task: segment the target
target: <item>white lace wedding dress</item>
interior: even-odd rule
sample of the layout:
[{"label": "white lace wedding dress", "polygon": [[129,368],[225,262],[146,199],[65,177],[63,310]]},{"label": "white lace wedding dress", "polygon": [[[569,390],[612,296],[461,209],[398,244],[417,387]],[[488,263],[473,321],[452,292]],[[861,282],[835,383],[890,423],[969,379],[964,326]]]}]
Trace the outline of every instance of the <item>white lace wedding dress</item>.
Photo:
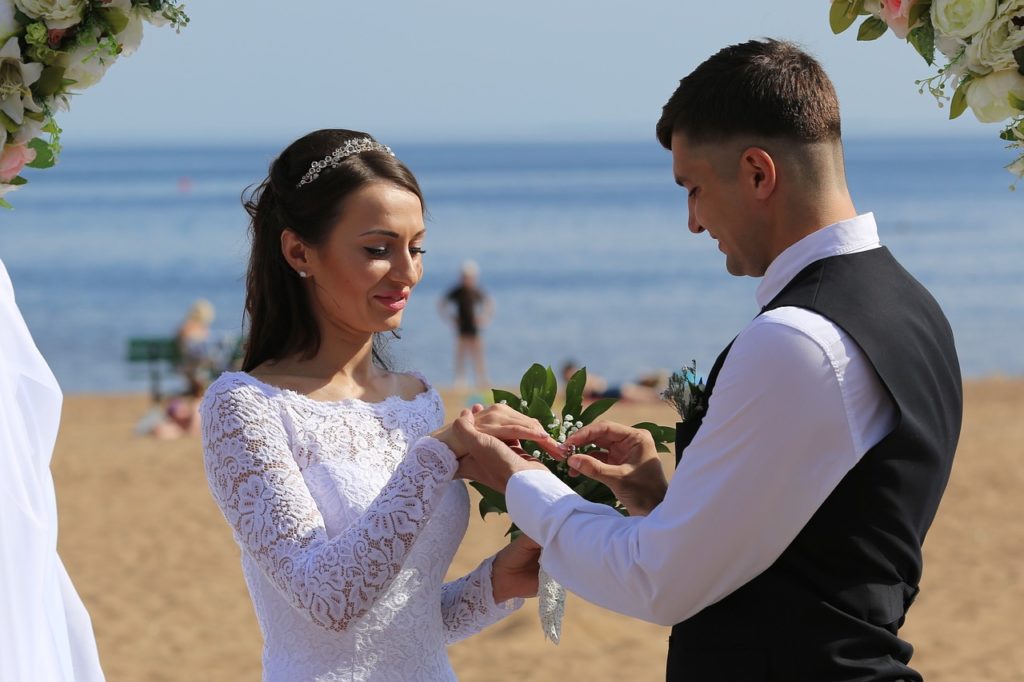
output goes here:
[{"label": "white lace wedding dress", "polygon": [[521,599],[495,605],[489,576],[493,557],[459,580],[444,584],[443,577],[468,525],[469,501],[464,483],[452,479],[458,464],[449,448],[427,435],[443,424],[443,406],[437,393],[420,377],[427,389],[409,401],[395,395],[377,404],[354,400],[323,402],[265,384],[244,373],[226,373],[210,386],[201,406],[204,454],[209,485],[242,550],[243,570],[264,638],[264,682],[309,680],[401,682],[455,680],[444,647],[493,623],[521,605]]}]

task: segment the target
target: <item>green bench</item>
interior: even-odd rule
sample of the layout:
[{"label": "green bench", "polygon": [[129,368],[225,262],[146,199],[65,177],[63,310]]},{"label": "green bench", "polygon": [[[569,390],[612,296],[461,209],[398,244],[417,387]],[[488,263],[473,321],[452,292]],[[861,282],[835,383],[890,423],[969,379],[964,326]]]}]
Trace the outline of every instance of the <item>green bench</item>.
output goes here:
[{"label": "green bench", "polygon": [[133,364],[145,363],[148,367],[151,395],[154,403],[159,403],[163,397],[161,389],[161,379],[165,371],[174,372],[181,362],[181,355],[177,340],[171,337],[146,337],[144,338],[130,338],[128,342],[127,361]]}]

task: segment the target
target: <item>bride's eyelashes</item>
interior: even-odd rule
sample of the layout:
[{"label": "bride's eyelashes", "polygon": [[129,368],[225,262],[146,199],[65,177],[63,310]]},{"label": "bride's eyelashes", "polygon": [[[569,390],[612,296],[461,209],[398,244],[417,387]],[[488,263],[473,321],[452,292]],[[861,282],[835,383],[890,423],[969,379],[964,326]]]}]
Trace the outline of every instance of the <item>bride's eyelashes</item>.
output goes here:
[{"label": "bride's eyelashes", "polygon": [[[390,252],[389,248],[385,246],[380,247],[364,247],[364,249],[372,258],[380,258],[387,257]],[[426,249],[416,246],[411,246],[409,249],[409,253],[414,256],[421,256],[427,253]]]}]

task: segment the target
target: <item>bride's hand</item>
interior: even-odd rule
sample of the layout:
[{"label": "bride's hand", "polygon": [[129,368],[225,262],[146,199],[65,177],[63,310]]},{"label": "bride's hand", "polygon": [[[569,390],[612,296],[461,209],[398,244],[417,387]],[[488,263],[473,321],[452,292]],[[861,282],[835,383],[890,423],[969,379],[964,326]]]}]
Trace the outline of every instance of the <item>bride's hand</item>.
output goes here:
[{"label": "bride's hand", "polygon": [[470,410],[462,410],[459,417],[455,420],[430,434],[435,439],[445,444],[454,454],[459,461],[468,454],[473,444],[473,439],[466,437],[470,430],[459,424],[459,420],[465,420],[468,424],[472,424],[473,418]]},{"label": "bride's hand", "polygon": [[538,589],[538,575],[541,546],[525,535],[521,535],[496,554],[492,567],[492,587],[494,601],[499,604],[512,598],[536,596]]},{"label": "bride's hand", "polygon": [[496,404],[485,408],[481,405],[474,405],[472,409],[474,426],[479,432],[492,436],[516,448],[521,440],[528,440],[535,442],[549,454],[561,454],[558,443],[548,434],[538,420],[527,416],[503,404]]}]

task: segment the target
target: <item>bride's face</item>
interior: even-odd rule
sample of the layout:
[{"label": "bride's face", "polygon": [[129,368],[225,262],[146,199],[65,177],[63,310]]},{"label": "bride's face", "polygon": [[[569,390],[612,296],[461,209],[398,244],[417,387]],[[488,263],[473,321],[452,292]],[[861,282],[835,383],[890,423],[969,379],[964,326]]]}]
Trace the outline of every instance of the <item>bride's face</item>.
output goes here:
[{"label": "bride's face", "polygon": [[353,192],[342,205],[342,216],[331,231],[325,243],[309,252],[310,295],[321,327],[334,327],[349,333],[364,334],[393,330],[399,327],[412,290],[422,277],[425,229],[421,202],[415,194],[391,184],[371,183]]}]

